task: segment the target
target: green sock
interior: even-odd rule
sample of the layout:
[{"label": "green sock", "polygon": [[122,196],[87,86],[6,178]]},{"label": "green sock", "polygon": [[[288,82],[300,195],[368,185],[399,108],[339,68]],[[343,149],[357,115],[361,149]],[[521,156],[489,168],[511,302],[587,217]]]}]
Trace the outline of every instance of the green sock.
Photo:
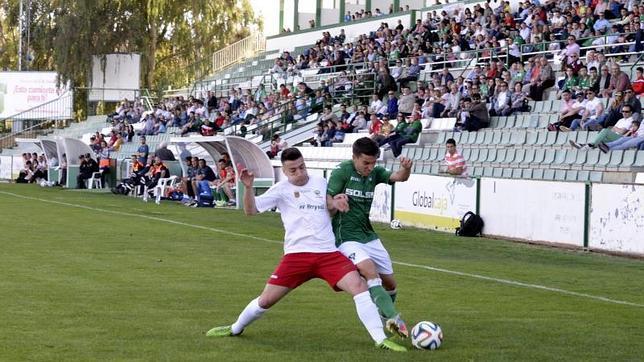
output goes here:
[{"label": "green sock", "polygon": [[391,297],[385,290],[382,286],[374,286],[368,289],[372,299],[374,303],[378,307],[380,314],[387,318],[391,318],[395,317],[398,313],[395,308]]}]

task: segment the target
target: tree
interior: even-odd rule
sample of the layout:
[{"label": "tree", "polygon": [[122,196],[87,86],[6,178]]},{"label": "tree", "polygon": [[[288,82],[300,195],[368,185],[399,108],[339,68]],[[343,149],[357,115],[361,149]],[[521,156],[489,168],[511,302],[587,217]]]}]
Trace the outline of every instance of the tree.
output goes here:
[{"label": "tree", "polygon": [[[139,53],[142,57],[142,82],[147,88],[159,90],[171,85],[181,86],[208,72],[211,53],[250,34],[249,28],[259,25],[247,0],[188,0],[184,1],[162,0],[52,0],[48,1],[24,0],[29,9],[31,39],[29,51],[35,56],[29,67],[36,70],[56,70],[64,83],[69,79],[77,87],[88,86],[92,55],[115,53]],[[0,55],[0,67],[17,68],[17,45],[18,40],[17,19],[19,0],[0,0]]]}]

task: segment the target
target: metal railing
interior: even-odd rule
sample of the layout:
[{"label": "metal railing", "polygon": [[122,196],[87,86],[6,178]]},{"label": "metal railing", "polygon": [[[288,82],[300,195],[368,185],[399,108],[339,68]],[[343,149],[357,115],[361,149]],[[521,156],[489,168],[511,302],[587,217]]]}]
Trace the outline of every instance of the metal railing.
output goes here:
[{"label": "metal railing", "polygon": [[52,125],[65,126],[69,120],[73,118],[74,92],[67,91],[57,98],[18,113],[0,119],[0,149],[7,148],[15,146],[15,137],[24,137],[31,138],[45,133],[49,131]]},{"label": "metal railing", "polygon": [[265,50],[266,41],[264,35],[261,33],[255,33],[220,50],[212,54],[212,73],[215,73],[230,65],[244,60],[249,57],[253,56],[257,53]]}]

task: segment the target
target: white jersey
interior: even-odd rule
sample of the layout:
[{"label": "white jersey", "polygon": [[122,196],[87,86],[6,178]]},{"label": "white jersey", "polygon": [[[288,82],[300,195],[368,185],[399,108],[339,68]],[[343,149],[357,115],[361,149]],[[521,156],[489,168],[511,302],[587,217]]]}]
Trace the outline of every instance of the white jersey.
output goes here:
[{"label": "white jersey", "polygon": [[305,186],[296,186],[285,180],[279,182],[272,186],[267,192],[256,198],[256,208],[260,213],[278,207],[285,230],[284,245],[284,254],[306,252],[315,253],[332,252],[337,250],[330,217],[326,205],[326,195],[327,183],[325,179],[317,176],[309,175],[309,180]]}]

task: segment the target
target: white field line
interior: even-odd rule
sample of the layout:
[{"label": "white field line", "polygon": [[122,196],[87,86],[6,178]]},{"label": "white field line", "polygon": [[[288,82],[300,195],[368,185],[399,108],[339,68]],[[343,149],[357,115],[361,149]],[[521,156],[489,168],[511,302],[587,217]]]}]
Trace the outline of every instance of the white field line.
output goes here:
[{"label": "white field line", "polygon": [[[520,287],[541,290],[572,296],[600,301],[610,303],[638,307],[644,307],[644,304],[641,304],[604,297],[536,284],[492,277],[482,275],[439,268],[434,267],[403,262],[393,261],[393,263],[398,265],[465,277],[493,282]],[[77,208],[107,213],[122,216],[135,217],[199,229],[234,236],[246,238],[277,244],[282,244],[283,242],[279,241],[216,228],[193,224],[186,223],[174,220],[151,216],[118,211],[103,209],[77,204],[31,197],[4,191],[0,191],[1,194],[23,199]]]}]

